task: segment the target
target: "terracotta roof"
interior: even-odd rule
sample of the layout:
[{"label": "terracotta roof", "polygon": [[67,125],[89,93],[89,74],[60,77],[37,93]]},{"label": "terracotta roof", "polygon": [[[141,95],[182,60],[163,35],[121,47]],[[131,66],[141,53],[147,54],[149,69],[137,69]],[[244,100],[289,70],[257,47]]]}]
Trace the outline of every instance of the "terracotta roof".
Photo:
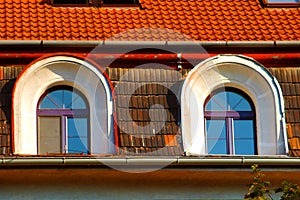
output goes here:
[{"label": "terracotta roof", "polygon": [[[113,36],[117,39],[132,40],[186,40],[190,38],[194,40],[205,41],[237,41],[284,40],[300,40],[300,8],[262,8],[259,0],[183,0],[140,0],[142,9],[138,8],[112,8],[102,7],[98,8],[92,7],[54,7],[39,0],[0,0],[0,39],[5,40],[105,40]],[[129,31],[126,34],[116,35],[125,31]]]}]

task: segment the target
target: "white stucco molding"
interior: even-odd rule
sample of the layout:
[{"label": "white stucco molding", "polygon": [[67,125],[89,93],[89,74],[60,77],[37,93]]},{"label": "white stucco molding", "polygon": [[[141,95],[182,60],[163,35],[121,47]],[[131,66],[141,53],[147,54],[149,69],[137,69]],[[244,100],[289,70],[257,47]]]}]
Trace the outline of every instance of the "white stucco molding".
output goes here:
[{"label": "white stucco molding", "polygon": [[203,155],[207,154],[204,121],[204,104],[206,99],[211,92],[219,88],[228,87],[233,87],[244,91],[252,100],[254,104],[256,113],[256,127],[258,155],[286,155],[288,151],[284,112],[284,103],[282,93],[279,85],[276,79],[261,65],[251,58],[239,55],[220,55],[208,59],[197,65],[188,75],[183,85],[181,99],[182,134],[184,151],[189,155]]},{"label": "white stucco molding", "polygon": [[39,100],[42,94],[48,89],[57,85],[69,85],[79,90],[88,100],[90,111],[90,123],[91,141],[97,141],[98,145],[91,144],[91,153],[106,153],[112,149],[109,140],[113,140],[113,119],[112,115],[113,111],[112,96],[111,90],[106,79],[97,67],[83,60],[77,58],[66,56],[53,56],[38,61],[27,67],[17,80],[14,87],[13,94],[13,134],[14,154],[19,154],[36,155],[38,151],[37,148],[37,117],[36,112]]}]

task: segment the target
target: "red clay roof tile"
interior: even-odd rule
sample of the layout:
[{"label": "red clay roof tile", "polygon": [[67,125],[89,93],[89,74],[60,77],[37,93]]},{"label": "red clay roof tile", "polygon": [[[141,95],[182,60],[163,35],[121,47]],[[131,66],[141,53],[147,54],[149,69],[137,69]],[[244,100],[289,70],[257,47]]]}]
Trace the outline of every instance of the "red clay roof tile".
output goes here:
[{"label": "red clay roof tile", "polygon": [[[172,29],[184,33],[192,39],[199,40],[300,40],[300,8],[270,9],[262,9],[258,0],[241,1],[229,0],[205,0],[201,1],[193,0],[168,0],[164,1],[160,0],[140,0],[142,9],[136,8],[105,8],[83,7],[53,7],[36,0],[2,0],[0,3],[0,26],[1,30],[0,39],[18,39],[22,38],[43,39],[93,40],[98,39],[104,40],[125,30],[141,28],[163,28]],[[183,39],[174,34],[165,34],[161,31],[157,33],[149,33],[143,36],[143,33],[133,34],[126,34],[123,39],[135,40],[136,37],[142,40],[180,40]]]}]

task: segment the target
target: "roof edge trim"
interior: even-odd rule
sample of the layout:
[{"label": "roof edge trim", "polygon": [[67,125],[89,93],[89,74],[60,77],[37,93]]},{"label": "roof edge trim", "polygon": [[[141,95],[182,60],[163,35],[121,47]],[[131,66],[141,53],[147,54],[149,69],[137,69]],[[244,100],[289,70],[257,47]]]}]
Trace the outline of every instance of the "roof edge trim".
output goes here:
[{"label": "roof edge trim", "polygon": [[296,47],[300,47],[300,41],[294,40],[296,41],[115,41],[81,40],[0,40],[0,46],[4,46],[17,47],[21,46],[40,47],[40,48],[47,47],[84,47],[107,46],[115,47],[120,46],[142,46],[142,45],[158,47],[165,46],[174,46],[174,47],[178,46],[180,47],[193,45],[193,46],[197,45],[207,47],[240,47]]}]

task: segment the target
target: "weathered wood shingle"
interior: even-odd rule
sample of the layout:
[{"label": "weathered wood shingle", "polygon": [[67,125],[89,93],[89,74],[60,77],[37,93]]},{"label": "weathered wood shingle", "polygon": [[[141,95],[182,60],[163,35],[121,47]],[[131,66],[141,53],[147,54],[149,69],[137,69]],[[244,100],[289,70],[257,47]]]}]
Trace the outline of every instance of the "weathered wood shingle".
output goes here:
[{"label": "weathered wood shingle", "polygon": [[284,98],[285,108],[285,114],[287,126],[288,140],[289,141],[290,153],[293,156],[300,156],[300,68],[292,67],[283,67],[279,68],[270,68],[269,70],[277,79],[281,87]]},{"label": "weathered wood shingle", "polygon": [[[177,91],[173,87],[182,77],[181,73],[172,69],[154,69],[150,68],[136,69],[111,68],[107,70],[115,82],[116,88],[115,90],[116,94],[117,115],[119,130],[120,147],[122,154],[147,155],[153,155],[157,154],[164,155],[178,155],[182,154],[181,138],[180,133],[180,128],[178,124],[180,113],[179,97],[176,96]],[[117,76],[116,72],[122,74],[123,76]],[[115,78],[121,78],[118,80]]]}]

